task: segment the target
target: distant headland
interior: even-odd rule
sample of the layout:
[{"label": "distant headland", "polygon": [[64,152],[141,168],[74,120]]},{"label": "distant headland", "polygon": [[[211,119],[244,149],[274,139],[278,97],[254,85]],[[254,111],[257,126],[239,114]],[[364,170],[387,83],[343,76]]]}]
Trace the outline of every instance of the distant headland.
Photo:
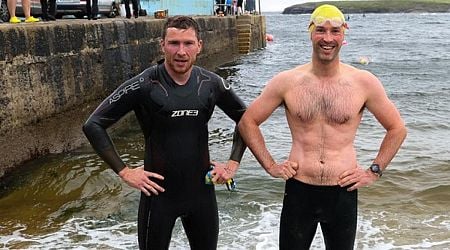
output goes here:
[{"label": "distant headland", "polygon": [[364,1],[333,1],[311,2],[302,4],[298,4],[285,8],[282,14],[310,14],[318,6],[322,4],[332,4],[336,6],[346,14],[357,13],[439,13],[450,12],[450,0],[378,0],[368,0]]}]

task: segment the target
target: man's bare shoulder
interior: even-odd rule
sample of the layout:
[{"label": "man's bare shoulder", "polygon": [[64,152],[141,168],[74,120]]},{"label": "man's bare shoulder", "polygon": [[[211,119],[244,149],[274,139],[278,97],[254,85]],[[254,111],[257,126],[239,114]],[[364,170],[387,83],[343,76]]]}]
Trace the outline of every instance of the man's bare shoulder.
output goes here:
[{"label": "man's bare shoulder", "polygon": [[303,75],[309,74],[309,73],[311,70],[311,63],[306,63],[308,64],[303,64],[289,70],[285,71],[286,73],[291,74],[298,77],[305,76]]},{"label": "man's bare shoulder", "polygon": [[349,78],[350,81],[359,85],[361,85],[365,87],[376,86],[381,84],[379,80],[374,74],[369,71],[361,69],[359,69],[353,66],[346,64],[342,64],[343,72],[344,77]]},{"label": "man's bare shoulder", "polygon": [[304,64],[288,70],[283,71],[279,73],[272,78],[271,82],[275,82],[278,85],[288,85],[298,81],[302,79],[309,73],[310,69],[310,68],[309,64]]}]

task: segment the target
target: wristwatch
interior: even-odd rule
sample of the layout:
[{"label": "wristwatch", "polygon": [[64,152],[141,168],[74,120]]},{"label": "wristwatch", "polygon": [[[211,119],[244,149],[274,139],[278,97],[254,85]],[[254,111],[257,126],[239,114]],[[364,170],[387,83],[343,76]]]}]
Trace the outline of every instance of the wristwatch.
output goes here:
[{"label": "wristwatch", "polygon": [[382,175],[382,171],[379,165],[375,163],[373,163],[369,168],[370,171],[375,174],[379,177],[383,176]]}]

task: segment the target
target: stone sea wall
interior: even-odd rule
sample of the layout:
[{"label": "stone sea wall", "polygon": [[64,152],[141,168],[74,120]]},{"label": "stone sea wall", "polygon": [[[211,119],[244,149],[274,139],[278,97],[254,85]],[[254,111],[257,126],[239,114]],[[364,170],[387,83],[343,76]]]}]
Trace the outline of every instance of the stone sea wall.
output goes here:
[{"label": "stone sea wall", "polygon": [[[159,43],[164,20],[145,18],[129,20],[121,18],[94,20],[59,20],[55,22],[45,23],[11,25],[7,24],[0,25],[0,173],[0,177],[24,162],[51,153],[57,153],[74,149],[86,142],[81,130],[81,126],[88,116],[104,97],[113,91],[119,84],[142,71],[162,58]],[[219,65],[232,61],[238,57],[236,22],[235,17],[194,16],[201,26],[201,37],[204,42],[204,47],[197,64],[212,70]],[[265,19],[261,16],[254,16],[254,32],[259,33],[256,40],[265,38]],[[254,41],[254,50],[265,46],[265,41]]]}]

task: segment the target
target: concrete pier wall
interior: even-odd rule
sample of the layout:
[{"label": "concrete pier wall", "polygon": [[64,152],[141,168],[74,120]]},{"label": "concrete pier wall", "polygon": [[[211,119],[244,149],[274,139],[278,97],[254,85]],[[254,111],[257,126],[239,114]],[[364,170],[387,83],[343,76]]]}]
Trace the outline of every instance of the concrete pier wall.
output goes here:
[{"label": "concrete pier wall", "polygon": [[[130,20],[117,18],[99,20],[94,22],[85,20],[60,20],[50,23],[10,25],[0,25],[0,168],[0,177],[25,161],[37,158],[43,155],[71,150],[87,142],[80,129],[87,117],[105,96],[112,92],[119,84],[154,64],[162,57],[159,45],[160,35],[164,20],[149,18],[142,18]],[[236,17],[208,17],[200,16],[195,18],[200,24],[204,48],[198,60],[198,64],[212,70],[219,65],[232,61],[238,56],[236,24]],[[255,31],[262,40],[265,36],[265,18],[260,16],[253,16]],[[254,41],[254,50],[265,46],[265,41]]]}]

